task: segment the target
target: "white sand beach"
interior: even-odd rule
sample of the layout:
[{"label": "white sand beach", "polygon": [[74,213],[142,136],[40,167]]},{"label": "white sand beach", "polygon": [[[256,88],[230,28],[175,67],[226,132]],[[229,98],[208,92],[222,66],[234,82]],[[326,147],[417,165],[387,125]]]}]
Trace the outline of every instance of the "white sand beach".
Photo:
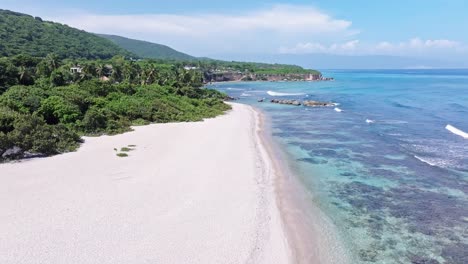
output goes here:
[{"label": "white sand beach", "polygon": [[[88,138],[78,151],[52,157],[0,165],[0,264],[31,263],[203,263],[290,263],[291,254],[276,201],[274,167],[259,139],[259,115],[250,107],[233,103],[233,110],[226,115],[196,123],[157,124],[135,128],[135,131],[119,135]],[[129,157],[118,158],[114,149],[128,146],[136,145],[135,150],[129,152]]]}]

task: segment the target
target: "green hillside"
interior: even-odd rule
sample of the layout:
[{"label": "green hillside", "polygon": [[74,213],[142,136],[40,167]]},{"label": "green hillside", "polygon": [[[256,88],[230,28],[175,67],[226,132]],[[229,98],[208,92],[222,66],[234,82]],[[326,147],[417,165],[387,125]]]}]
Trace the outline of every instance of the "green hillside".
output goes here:
[{"label": "green hillside", "polygon": [[140,57],[145,58],[157,59],[170,60],[188,61],[196,59],[195,57],[189,55],[175,50],[167,46],[150,42],[138,40],[131,39],[119,36],[111,35],[97,34],[102,37],[110,40],[122,48],[131,52],[135,54]]},{"label": "green hillside", "polygon": [[44,21],[40,18],[20,13],[0,9],[0,57],[6,57],[21,54],[26,54],[37,57],[44,57],[51,53],[55,53],[61,58],[77,58],[100,59],[110,58],[116,55],[132,55],[128,52],[108,40],[87,32],[54,22]]}]

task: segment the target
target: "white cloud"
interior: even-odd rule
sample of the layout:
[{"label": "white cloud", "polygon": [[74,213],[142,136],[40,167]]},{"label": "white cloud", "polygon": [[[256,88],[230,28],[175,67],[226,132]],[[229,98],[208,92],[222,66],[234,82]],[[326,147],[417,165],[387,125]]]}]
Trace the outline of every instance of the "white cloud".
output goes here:
[{"label": "white cloud", "polygon": [[317,42],[300,42],[294,46],[290,47],[284,46],[279,49],[279,53],[292,54],[319,53],[340,54],[351,55],[384,55],[407,56],[418,56],[437,57],[456,54],[465,54],[468,52],[468,48],[462,43],[456,41],[444,39],[429,39],[425,40],[418,38],[413,38],[406,41],[400,42],[393,42],[383,41],[376,44],[361,42],[358,40],[353,40],[342,43],[325,44]]},{"label": "white cloud", "polygon": [[353,25],[351,21],[335,17],[323,11],[310,6],[288,5],[276,5],[266,8],[245,12],[221,13],[163,14],[165,13],[118,15],[95,14],[86,11],[70,9],[64,10],[51,10],[39,6],[19,5],[15,9],[92,32],[100,33],[113,34],[164,44],[196,56],[212,56],[230,54],[251,54],[290,53],[298,54],[307,53],[319,53],[357,55],[390,55],[405,56],[438,57],[468,55],[468,45],[450,39],[434,38],[430,39],[414,38],[403,41],[368,41],[372,36],[361,34]]},{"label": "white cloud", "polygon": [[80,12],[49,16],[45,18],[68,24],[68,25],[93,32],[122,35],[170,45],[188,51],[200,54],[211,52],[258,52],[268,53],[275,52],[279,46],[297,43],[304,39],[318,38],[323,39],[338,39],[358,33],[358,31],[351,28],[353,22],[335,18],[322,11],[310,6],[276,5],[269,8],[238,14],[221,14],[217,13],[197,14],[186,14],[182,15],[174,14],[103,15]]},{"label": "white cloud", "polygon": [[335,19],[324,13],[314,8],[305,6],[277,5],[269,9],[256,11],[240,15],[203,14],[187,15],[159,14],[133,15],[112,15],[80,14],[63,17],[55,17],[55,19],[86,30],[97,32],[107,32],[111,31],[128,32],[137,32],[154,33],[176,35],[208,35],[216,33],[231,32],[246,32],[261,31],[265,30],[277,33],[304,33],[315,34],[348,31],[351,25],[350,21]]},{"label": "white cloud", "polygon": [[413,38],[404,42],[394,43],[386,42],[386,41],[378,43],[375,47],[375,51],[388,53],[389,52],[397,53],[414,52],[423,52],[439,50],[439,51],[456,50],[462,50],[463,46],[460,42],[444,39],[438,39],[430,40],[432,39],[423,40],[419,38]]},{"label": "white cloud", "polygon": [[281,47],[279,50],[280,53],[290,54],[313,53],[322,53],[345,54],[352,53],[358,49],[360,41],[358,40],[353,40],[343,43],[334,43],[329,45],[325,45],[320,43],[313,42],[303,43],[299,43],[295,46],[290,48],[286,47]]}]

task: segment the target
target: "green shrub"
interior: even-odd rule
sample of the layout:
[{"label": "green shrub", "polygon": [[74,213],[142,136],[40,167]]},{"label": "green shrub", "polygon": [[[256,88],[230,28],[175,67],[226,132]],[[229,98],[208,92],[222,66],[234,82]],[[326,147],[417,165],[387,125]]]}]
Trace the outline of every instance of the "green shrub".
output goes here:
[{"label": "green shrub", "polygon": [[38,110],[41,104],[41,101],[47,97],[47,96],[44,90],[33,86],[13,86],[8,89],[0,98],[0,105],[9,107],[11,109],[23,113],[32,113]]},{"label": "green shrub", "polygon": [[117,153],[116,155],[119,157],[128,157],[128,154],[126,153]]},{"label": "green shrub", "polygon": [[84,131],[89,133],[93,133],[105,131],[107,129],[108,121],[108,116],[105,110],[97,107],[93,107],[88,110],[84,116],[83,120],[81,121],[81,125]]},{"label": "green shrub", "polygon": [[82,114],[78,106],[70,102],[66,101],[63,97],[55,96],[51,96],[46,99],[42,101],[41,106],[39,112],[44,118],[48,124],[57,124],[60,122],[64,124],[68,124],[73,123],[80,118]]},{"label": "green shrub", "polygon": [[7,139],[10,145],[19,147],[24,151],[43,154],[50,155],[71,151],[76,149],[81,141],[80,137],[77,134],[61,124],[55,126],[46,124],[44,120],[38,116],[34,115],[24,115],[26,116],[21,116],[14,121],[14,130],[7,134]]}]

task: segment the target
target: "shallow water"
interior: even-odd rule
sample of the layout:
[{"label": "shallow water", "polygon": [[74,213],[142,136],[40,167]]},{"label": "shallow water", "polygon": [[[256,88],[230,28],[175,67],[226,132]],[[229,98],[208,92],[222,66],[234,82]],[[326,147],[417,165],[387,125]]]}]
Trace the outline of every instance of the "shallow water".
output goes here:
[{"label": "shallow water", "polygon": [[[302,182],[314,193],[314,201],[333,222],[356,263],[468,263],[468,140],[445,128],[449,125],[468,133],[468,70],[386,70],[382,71],[334,71],[324,72],[324,76],[336,78],[331,82],[279,82],[223,83],[212,86],[235,97],[240,97],[239,102],[250,104],[262,109],[272,120],[273,136],[284,145]],[[332,101],[338,103],[340,112],[332,108],[313,108],[289,106],[256,102],[261,98],[276,98]]]}]

